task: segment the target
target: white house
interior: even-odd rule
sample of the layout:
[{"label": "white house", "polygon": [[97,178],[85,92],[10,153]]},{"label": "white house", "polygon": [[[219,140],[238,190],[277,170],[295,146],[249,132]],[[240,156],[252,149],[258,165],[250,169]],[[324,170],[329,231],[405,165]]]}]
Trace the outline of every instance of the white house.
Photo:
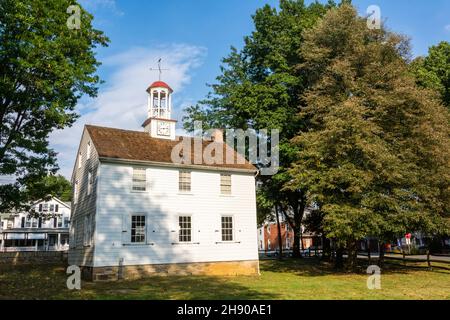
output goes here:
[{"label": "white house", "polygon": [[70,203],[64,202],[54,197],[47,201],[41,200],[32,204],[30,212],[13,212],[1,215],[0,228],[0,251],[12,252],[19,251],[61,251],[68,250],[70,216],[71,214]]},{"label": "white house", "polygon": [[259,273],[257,235],[255,184],[256,168],[248,162],[236,161],[242,158],[224,143],[219,134],[214,140],[201,140],[200,144],[204,149],[213,146],[232,153],[235,162],[228,164],[211,164],[203,160],[191,162],[197,155],[192,152],[179,151],[179,155],[186,161],[180,163],[172,161],[173,150],[183,141],[190,144],[192,139],[175,136],[175,121],[171,119],[171,100],[172,90],[165,82],[157,81],[148,88],[148,119],[143,123],[144,131],[132,131],[86,125],[84,129],[72,177],[74,195],[69,256],[69,264],[81,266],[84,276],[93,280],[127,278],[156,273],[230,275]]}]

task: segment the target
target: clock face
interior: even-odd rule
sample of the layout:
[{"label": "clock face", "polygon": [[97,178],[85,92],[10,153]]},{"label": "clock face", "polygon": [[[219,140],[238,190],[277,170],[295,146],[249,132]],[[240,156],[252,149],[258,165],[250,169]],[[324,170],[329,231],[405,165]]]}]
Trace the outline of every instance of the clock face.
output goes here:
[{"label": "clock face", "polygon": [[157,126],[158,135],[166,136],[170,136],[170,124],[168,122],[164,121],[158,121],[158,128]]}]

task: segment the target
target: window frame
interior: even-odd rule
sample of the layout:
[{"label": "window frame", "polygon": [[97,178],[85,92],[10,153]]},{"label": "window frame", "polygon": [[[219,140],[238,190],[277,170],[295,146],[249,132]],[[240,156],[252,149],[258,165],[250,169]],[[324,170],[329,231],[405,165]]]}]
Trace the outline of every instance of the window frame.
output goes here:
[{"label": "window frame", "polygon": [[87,142],[86,155],[86,159],[89,160],[91,156],[91,141],[89,141]]},{"label": "window frame", "polygon": [[[235,240],[235,222],[234,215],[221,215],[221,222],[220,220],[221,226],[221,242],[234,242]],[[226,234],[224,234],[224,230],[230,230],[230,228],[224,228],[224,223],[223,219],[225,218],[231,218],[231,239],[224,239],[224,236],[226,236]]]},{"label": "window frame", "polygon": [[[188,214],[181,214],[177,216],[177,224],[178,228],[177,241],[179,243],[187,243],[185,244],[193,243],[193,220],[192,215]],[[181,227],[181,223],[180,219],[182,218],[189,218],[189,229],[188,228],[183,228]],[[190,235],[183,234],[182,236],[182,230],[186,230],[187,229],[190,231],[189,234]],[[187,237],[188,235],[189,239],[190,240],[181,240],[181,237]]]},{"label": "window frame", "polygon": [[[223,195],[227,196],[232,195],[232,174],[222,173],[220,175],[220,194]],[[224,181],[223,179],[224,177],[228,177],[229,179],[229,181]]]},{"label": "window frame", "polygon": [[76,180],[74,184],[74,196],[73,203],[76,204],[77,204],[79,199],[78,200],[79,192],[79,180]]},{"label": "window frame", "polygon": [[[147,185],[147,169],[148,168],[135,166],[136,167],[132,167],[132,172],[131,191],[134,192],[146,192],[148,188]],[[140,174],[136,174],[137,171],[142,171],[145,173],[138,175]],[[145,178],[143,179],[138,179],[136,178],[140,176]],[[143,187],[138,185],[140,184],[138,183],[143,184]],[[137,189],[140,188],[142,189]]]},{"label": "window frame", "polygon": [[92,169],[88,171],[88,179],[87,194],[90,195],[91,195],[92,191],[93,183],[93,171]]},{"label": "window frame", "polygon": [[[186,170],[179,170],[178,172],[179,177],[178,182],[178,191],[181,193],[192,193],[192,171]],[[186,174],[189,176],[184,176]]]},{"label": "window frame", "polygon": [[[129,215],[129,229],[130,233],[129,240],[129,244],[134,245],[142,245],[147,243],[147,230],[148,222],[147,215],[143,213],[133,213]],[[142,232],[142,234],[138,235],[136,233],[137,227],[133,228],[133,219],[134,217],[138,217],[143,218],[144,224]],[[132,241],[134,236],[136,238],[134,240],[138,237],[143,236],[143,241]],[[135,230],[135,234],[133,235],[133,229]]]},{"label": "window frame", "polygon": [[88,247],[92,245],[92,217],[91,215],[87,215],[85,216],[84,216],[83,235],[83,243],[84,247]]},{"label": "window frame", "polygon": [[79,152],[78,157],[78,168],[79,170],[82,166],[82,159],[83,161],[82,157],[82,153],[80,152]]}]

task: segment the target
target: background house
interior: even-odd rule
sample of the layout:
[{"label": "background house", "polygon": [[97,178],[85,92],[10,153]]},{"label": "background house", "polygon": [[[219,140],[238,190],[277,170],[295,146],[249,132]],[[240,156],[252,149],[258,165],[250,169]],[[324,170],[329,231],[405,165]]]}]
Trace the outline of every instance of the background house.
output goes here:
[{"label": "background house", "polygon": [[39,201],[33,204],[29,212],[16,212],[4,213],[1,215],[0,230],[0,251],[6,252],[23,251],[61,251],[69,249],[69,231],[71,211],[69,204],[54,197],[47,201]]},{"label": "background house", "polygon": [[[277,223],[273,221],[267,221],[258,228],[258,249],[260,254],[267,255],[271,255],[277,253],[279,250],[279,232]],[[293,230],[282,214],[280,217],[280,226],[282,246],[283,250],[289,253],[293,248],[294,238],[294,234]],[[302,236],[302,245],[303,250],[307,250],[314,246],[321,246],[320,238],[310,233],[305,232],[302,226],[303,231]]]}]

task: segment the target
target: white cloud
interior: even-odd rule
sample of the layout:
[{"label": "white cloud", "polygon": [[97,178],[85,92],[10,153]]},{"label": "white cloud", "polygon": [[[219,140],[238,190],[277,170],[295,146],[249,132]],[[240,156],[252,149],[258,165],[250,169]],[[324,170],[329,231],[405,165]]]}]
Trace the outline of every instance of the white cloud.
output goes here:
[{"label": "white cloud", "polygon": [[163,79],[173,88],[175,93],[173,101],[175,112],[180,112],[180,107],[190,100],[187,96],[183,102],[178,98],[184,87],[190,83],[192,70],[200,66],[206,53],[206,49],[188,45],[169,45],[149,49],[140,47],[134,48],[122,53],[103,59],[104,66],[115,70],[109,78],[106,85],[100,92],[96,99],[77,105],[77,111],[83,114],[72,127],[53,133],[50,137],[51,146],[58,152],[58,163],[61,169],[60,173],[70,178],[79,142],[84,125],[89,124],[136,130],[142,130],[141,125],[146,118],[147,106],[147,95],[146,90],[153,80],[157,79],[158,75],[150,71],[150,67],[154,66],[159,58],[163,58],[163,68],[170,69],[163,74]]}]

